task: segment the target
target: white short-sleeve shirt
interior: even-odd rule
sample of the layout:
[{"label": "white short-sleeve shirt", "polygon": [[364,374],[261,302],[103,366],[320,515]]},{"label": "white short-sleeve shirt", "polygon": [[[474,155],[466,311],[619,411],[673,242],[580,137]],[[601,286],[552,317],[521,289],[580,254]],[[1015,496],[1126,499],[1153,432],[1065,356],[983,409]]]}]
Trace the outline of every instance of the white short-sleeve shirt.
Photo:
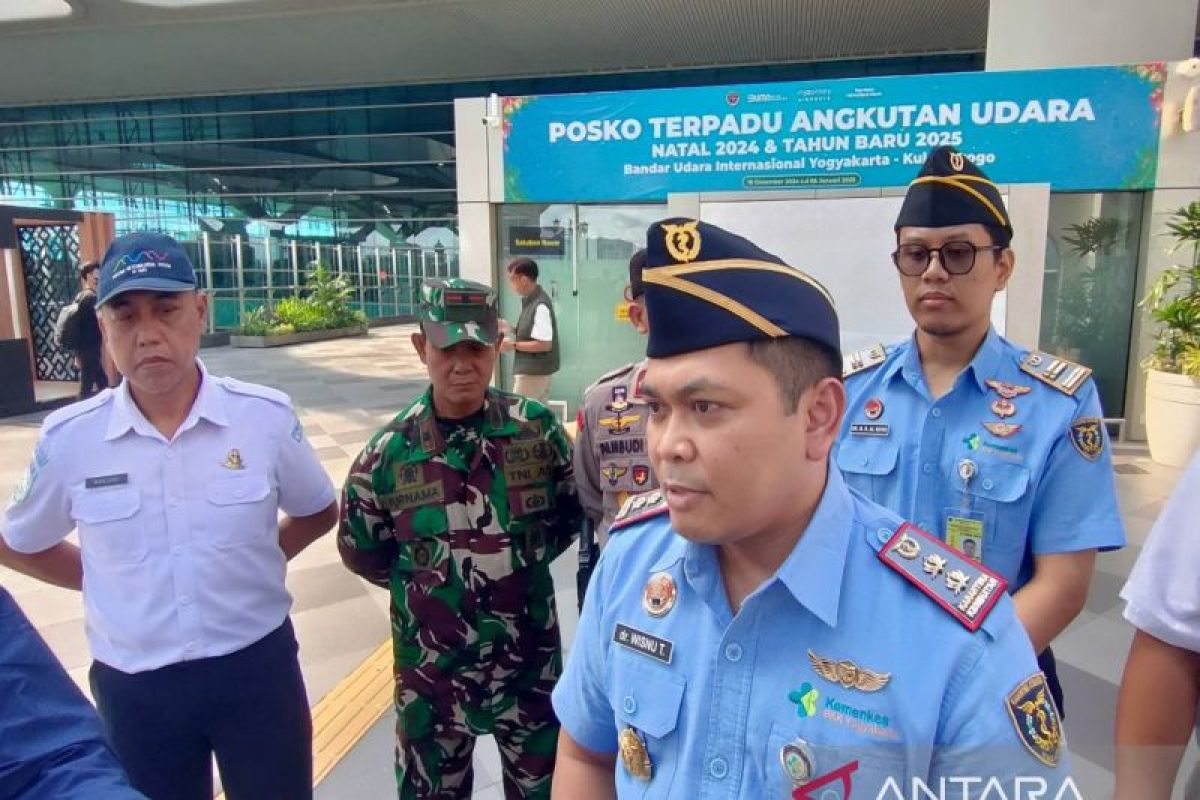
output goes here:
[{"label": "white short-sleeve shirt", "polygon": [[1134,626],[1169,644],[1200,653],[1200,584],[1196,581],[1200,570],[1200,453],[1196,453],[1181,476],[1156,522],[1121,594],[1126,603],[1124,616]]},{"label": "white short-sleeve shirt", "polygon": [[9,547],[24,554],[47,550],[77,528],[82,552],[86,630],[93,658],[125,672],[140,672],[183,661],[229,654],[250,645],[284,623],[292,602],[285,586],[286,559],[278,543],[278,513],[308,517],[335,502],[334,488],[308,441],[286,395],[273,389],[210,375],[198,359],[202,383],[189,415],[170,441],[147,421],[129,395],[128,384],[55,412],[46,419],[27,476],[3,515],[0,531]]}]

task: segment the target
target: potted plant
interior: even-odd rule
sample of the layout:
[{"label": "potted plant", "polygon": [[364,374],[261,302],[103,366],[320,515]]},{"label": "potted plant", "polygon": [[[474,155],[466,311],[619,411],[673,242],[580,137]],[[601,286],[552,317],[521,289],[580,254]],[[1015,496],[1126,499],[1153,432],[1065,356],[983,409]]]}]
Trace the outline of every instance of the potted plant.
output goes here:
[{"label": "potted plant", "polygon": [[1158,326],[1153,352],[1141,364],[1147,371],[1147,389],[1146,424],[1151,456],[1157,462],[1182,468],[1200,445],[1200,201],[1194,201],[1172,213],[1167,224],[1167,233],[1175,240],[1170,252],[1186,253],[1189,258],[1164,270],[1141,303]]}]

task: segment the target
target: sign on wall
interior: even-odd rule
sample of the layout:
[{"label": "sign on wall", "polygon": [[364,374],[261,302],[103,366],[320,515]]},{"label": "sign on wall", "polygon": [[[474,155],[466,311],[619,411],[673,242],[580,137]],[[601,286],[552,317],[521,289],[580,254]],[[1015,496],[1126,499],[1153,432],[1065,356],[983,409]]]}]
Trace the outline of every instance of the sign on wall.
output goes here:
[{"label": "sign on wall", "polygon": [[1154,188],[1165,65],[1155,64],[1032,71],[962,73],[568,95],[517,96],[503,98],[505,198],[508,202],[573,202],[665,199],[670,192],[764,191],[903,186],[915,176],[930,149],[949,144],[963,151],[999,183],[1050,183],[1054,191],[1140,190]]}]

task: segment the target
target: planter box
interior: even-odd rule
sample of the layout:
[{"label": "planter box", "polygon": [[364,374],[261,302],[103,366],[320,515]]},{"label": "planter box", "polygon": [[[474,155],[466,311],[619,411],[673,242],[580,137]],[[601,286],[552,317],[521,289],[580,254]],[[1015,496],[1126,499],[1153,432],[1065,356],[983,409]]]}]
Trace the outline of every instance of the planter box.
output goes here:
[{"label": "planter box", "polygon": [[1200,445],[1200,380],[1181,375],[1150,370],[1147,374],[1146,411],[1147,437],[1152,459],[1158,463],[1183,468]]},{"label": "planter box", "polygon": [[266,348],[322,341],[334,339],[367,335],[369,328],[365,325],[351,327],[326,330],[309,331],[286,334],[262,336],[234,335],[230,336],[229,344],[234,347],[253,348]]}]

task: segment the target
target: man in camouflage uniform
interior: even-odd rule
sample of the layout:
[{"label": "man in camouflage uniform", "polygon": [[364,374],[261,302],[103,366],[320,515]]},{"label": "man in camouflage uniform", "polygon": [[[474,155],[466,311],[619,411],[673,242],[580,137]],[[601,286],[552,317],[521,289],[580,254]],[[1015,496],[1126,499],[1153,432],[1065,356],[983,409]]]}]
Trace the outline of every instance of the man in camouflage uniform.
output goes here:
[{"label": "man in camouflage uniform", "polygon": [[[645,359],[623,366],[602,376],[586,390],[577,415],[577,435],[574,462],[580,501],[586,515],[595,522],[600,546],[607,540],[607,530],[617,512],[630,495],[648,491],[657,487],[646,446],[647,406],[639,391],[646,364]],[[646,255],[644,249],[636,252],[629,261],[629,322],[641,335],[648,333],[642,278]]]},{"label": "man in camouflage uniform", "polygon": [[372,438],[351,468],[342,495],[339,552],[348,569],[391,591],[397,718],[396,772],[400,798],[445,799],[471,797],[474,737],[494,733],[501,752],[506,798],[548,798],[559,727],[550,704],[550,693],[562,670],[562,656],[550,563],[570,545],[582,518],[574,487],[569,443],[555,415],[538,402],[489,388],[500,340],[494,292],[486,286],[458,279],[427,281],[422,288],[421,332],[413,335],[413,344],[430,374],[431,387]]}]

